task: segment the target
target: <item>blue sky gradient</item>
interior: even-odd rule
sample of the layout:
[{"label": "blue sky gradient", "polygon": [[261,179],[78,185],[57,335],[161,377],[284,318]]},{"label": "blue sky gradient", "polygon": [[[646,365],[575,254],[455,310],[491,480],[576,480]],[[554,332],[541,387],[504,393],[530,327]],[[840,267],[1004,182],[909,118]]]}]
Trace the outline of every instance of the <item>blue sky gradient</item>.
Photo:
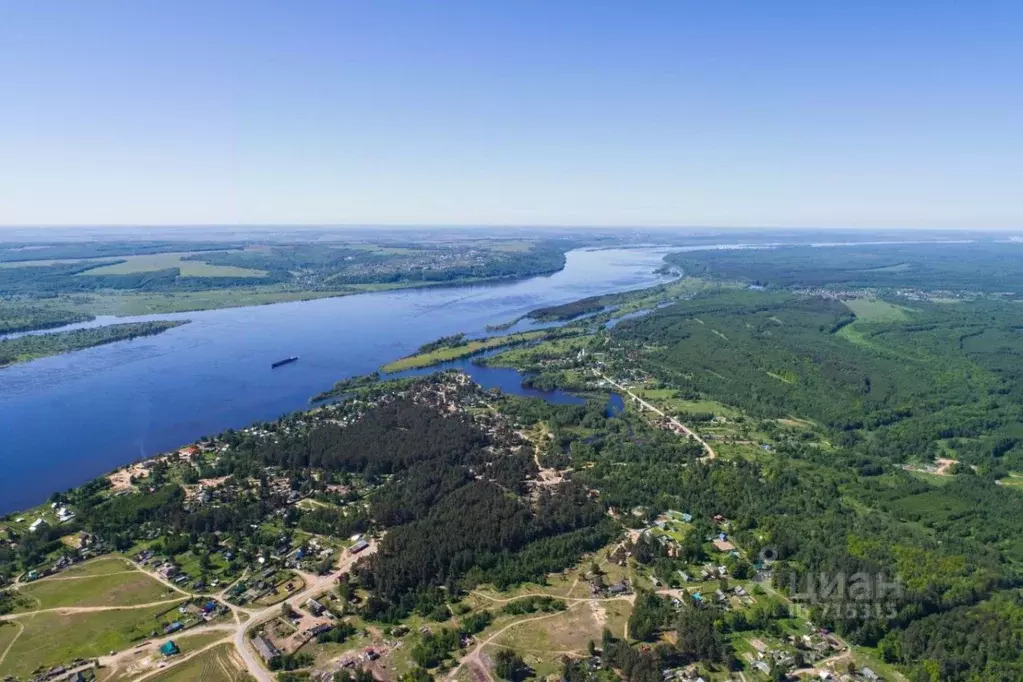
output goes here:
[{"label": "blue sky gradient", "polygon": [[488,2],[336,1],[10,2],[0,8],[0,224],[182,224],[241,223],[634,225],[667,226],[1020,227],[1023,220],[1023,2],[808,1],[804,2]]}]

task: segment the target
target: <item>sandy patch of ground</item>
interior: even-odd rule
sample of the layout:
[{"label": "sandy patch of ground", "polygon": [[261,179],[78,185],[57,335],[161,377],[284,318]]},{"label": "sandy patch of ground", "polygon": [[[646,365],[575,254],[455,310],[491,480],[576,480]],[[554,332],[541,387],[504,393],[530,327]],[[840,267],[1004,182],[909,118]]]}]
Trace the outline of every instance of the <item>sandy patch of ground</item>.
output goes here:
[{"label": "sandy patch of ground", "polygon": [[602,628],[607,623],[607,614],[606,610],[600,602],[596,601],[591,601],[590,606],[593,618],[595,623]]},{"label": "sandy patch of ground", "polygon": [[111,487],[114,492],[129,490],[132,488],[131,478],[149,478],[149,469],[137,463],[108,475],[107,479],[111,483]]}]

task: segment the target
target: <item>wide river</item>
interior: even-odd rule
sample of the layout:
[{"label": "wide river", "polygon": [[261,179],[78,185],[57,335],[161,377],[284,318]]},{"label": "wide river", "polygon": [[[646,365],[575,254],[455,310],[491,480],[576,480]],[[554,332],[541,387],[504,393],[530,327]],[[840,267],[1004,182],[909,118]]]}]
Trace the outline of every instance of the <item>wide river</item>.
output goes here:
[{"label": "wide river", "polygon": [[[459,332],[482,335],[487,324],[503,323],[537,307],[567,302],[588,296],[653,285],[664,279],[654,273],[666,249],[629,249],[570,251],[565,269],[553,275],[508,283],[386,292],[275,305],[118,319],[124,321],[151,319],[191,319],[191,323],[160,334],[0,369],[0,514],[39,504],[54,491],[67,489],[131,461],[183,445],[199,438],[307,407],[309,397],[330,387],[336,380],[368,373],[436,338]],[[295,354],[300,361],[271,371],[271,362]]]}]

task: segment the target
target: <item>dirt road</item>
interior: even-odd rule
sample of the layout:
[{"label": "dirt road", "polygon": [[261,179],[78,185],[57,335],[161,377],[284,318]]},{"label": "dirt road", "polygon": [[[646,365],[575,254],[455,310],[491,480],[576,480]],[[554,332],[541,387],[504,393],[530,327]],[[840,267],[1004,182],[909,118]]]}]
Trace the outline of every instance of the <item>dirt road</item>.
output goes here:
[{"label": "dirt road", "polygon": [[[172,659],[172,666],[177,666],[217,646],[230,642],[234,626],[228,623],[223,623],[203,626],[199,632],[204,633],[220,631],[224,632],[224,638],[208,643],[202,647],[177,656]],[[99,666],[115,670],[130,664],[130,659],[141,654],[135,649],[128,648],[111,656],[102,656],[98,658]],[[151,640],[145,649],[150,649],[157,655],[158,648],[168,641],[176,639],[181,640],[180,633],[178,634]],[[132,678],[132,682],[139,682],[167,670],[169,666],[159,667],[152,665],[152,669]]]},{"label": "dirt road", "polygon": [[19,613],[6,615],[3,619],[10,620],[15,620],[28,617],[33,617],[38,614],[45,613],[56,612],[68,614],[89,613],[108,611],[130,610],[175,604],[183,602],[184,597],[176,597],[168,600],[163,600],[128,606],[95,606],[73,607],[56,607],[45,609],[41,609]]},{"label": "dirt road", "polygon": [[[554,617],[562,614],[562,611],[556,611],[512,622],[494,633],[476,645],[473,650],[464,656],[456,667],[449,673],[448,680],[455,681],[458,673],[463,666],[467,666],[474,672],[474,677],[478,679],[482,675],[487,680],[493,682],[493,678],[489,671],[489,666],[481,658],[484,648],[511,628],[527,623]],[[579,604],[574,604],[568,609],[575,608]]]},{"label": "dirt road", "polygon": [[[469,667],[477,680],[484,679],[494,682],[493,677],[490,672],[488,663],[482,659],[484,655],[483,650],[510,629],[528,623],[558,616],[583,604],[593,605],[605,602],[622,600],[631,602],[635,600],[635,595],[623,595],[615,597],[600,597],[578,598],[554,596],[555,599],[572,603],[564,610],[545,613],[514,621],[506,625],[479,643],[459,661],[458,665],[449,673],[448,678],[451,682],[455,680],[459,671],[464,667]],[[554,595],[542,593],[526,593],[507,598],[498,598],[477,592],[472,593],[497,604],[502,604],[534,596],[540,596],[549,597]]]},{"label": "dirt road", "polygon": [[371,555],[377,551],[378,545],[376,541],[370,541],[370,546],[358,554],[345,557],[335,571],[323,576],[313,576],[305,573],[308,578],[305,588],[280,603],[255,612],[248,612],[251,617],[247,622],[238,626],[234,638],[235,647],[244,660],[249,673],[259,682],[274,682],[275,677],[271,675],[253,649],[247,644],[247,631],[281,614],[283,603],[288,603],[291,607],[296,609],[312,598],[332,589],[337,578],[348,573],[356,562],[363,557]]},{"label": "dirt road", "polygon": [[[358,554],[345,556],[336,569],[323,577],[300,572],[306,586],[281,603],[259,609],[249,609],[233,605],[223,600],[222,594],[214,598],[232,611],[233,623],[216,623],[202,626],[196,632],[224,632],[224,637],[179,657],[174,657],[166,667],[147,671],[136,679],[142,680],[175,667],[214,647],[227,643],[233,643],[248,673],[259,682],[274,682],[276,678],[266,668],[262,661],[248,644],[247,635],[251,629],[280,615],[283,603],[288,603],[297,610],[309,599],[330,590],[341,575],[347,574],[358,560],[377,551],[378,545],[376,541],[370,541],[369,547]],[[0,655],[1,663],[25,628],[17,621],[47,612],[78,613],[140,609],[156,606],[174,604],[192,596],[170,582],[132,562],[139,570],[178,592],[180,596],[170,599],[128,606],[101,606],[59,607],[4,616],[20,630]],[[137,655],[135,647],[107,656],[99,657],[101,665],[113,669],[118,669],[130,664],[131,659]],[[173,637],[165,637],[151,641],[147,648],[155,648]]]},{"label": "dirt road", "polygon": [[593,372],[613,386],[628,395],[645,408],[667,419],[680,430],[689,437],[694,439],[701,444],[708,454],[702,459],[709,460],[716,459],[717,456],[712,447],[691,429],[673,417],[671,417],[661,410],[638,396],[629,389],[606,376],[598,370],[594,369]]}]

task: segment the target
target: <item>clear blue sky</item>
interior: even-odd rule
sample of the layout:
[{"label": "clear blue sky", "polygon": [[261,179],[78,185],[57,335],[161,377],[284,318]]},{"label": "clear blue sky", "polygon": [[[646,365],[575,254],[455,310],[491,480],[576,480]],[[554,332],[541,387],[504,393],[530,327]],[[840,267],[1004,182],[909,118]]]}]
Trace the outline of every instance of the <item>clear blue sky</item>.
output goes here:
[{"label": "clear blue sky", "polygon": [[0,11],[0,224],[367,223],[466,224],[1023,227],[1023,2],[876,1],[732,2],[722,0],[625,2],[356,0],[276,2],[241,1],[63,2],[5,0]]}]

